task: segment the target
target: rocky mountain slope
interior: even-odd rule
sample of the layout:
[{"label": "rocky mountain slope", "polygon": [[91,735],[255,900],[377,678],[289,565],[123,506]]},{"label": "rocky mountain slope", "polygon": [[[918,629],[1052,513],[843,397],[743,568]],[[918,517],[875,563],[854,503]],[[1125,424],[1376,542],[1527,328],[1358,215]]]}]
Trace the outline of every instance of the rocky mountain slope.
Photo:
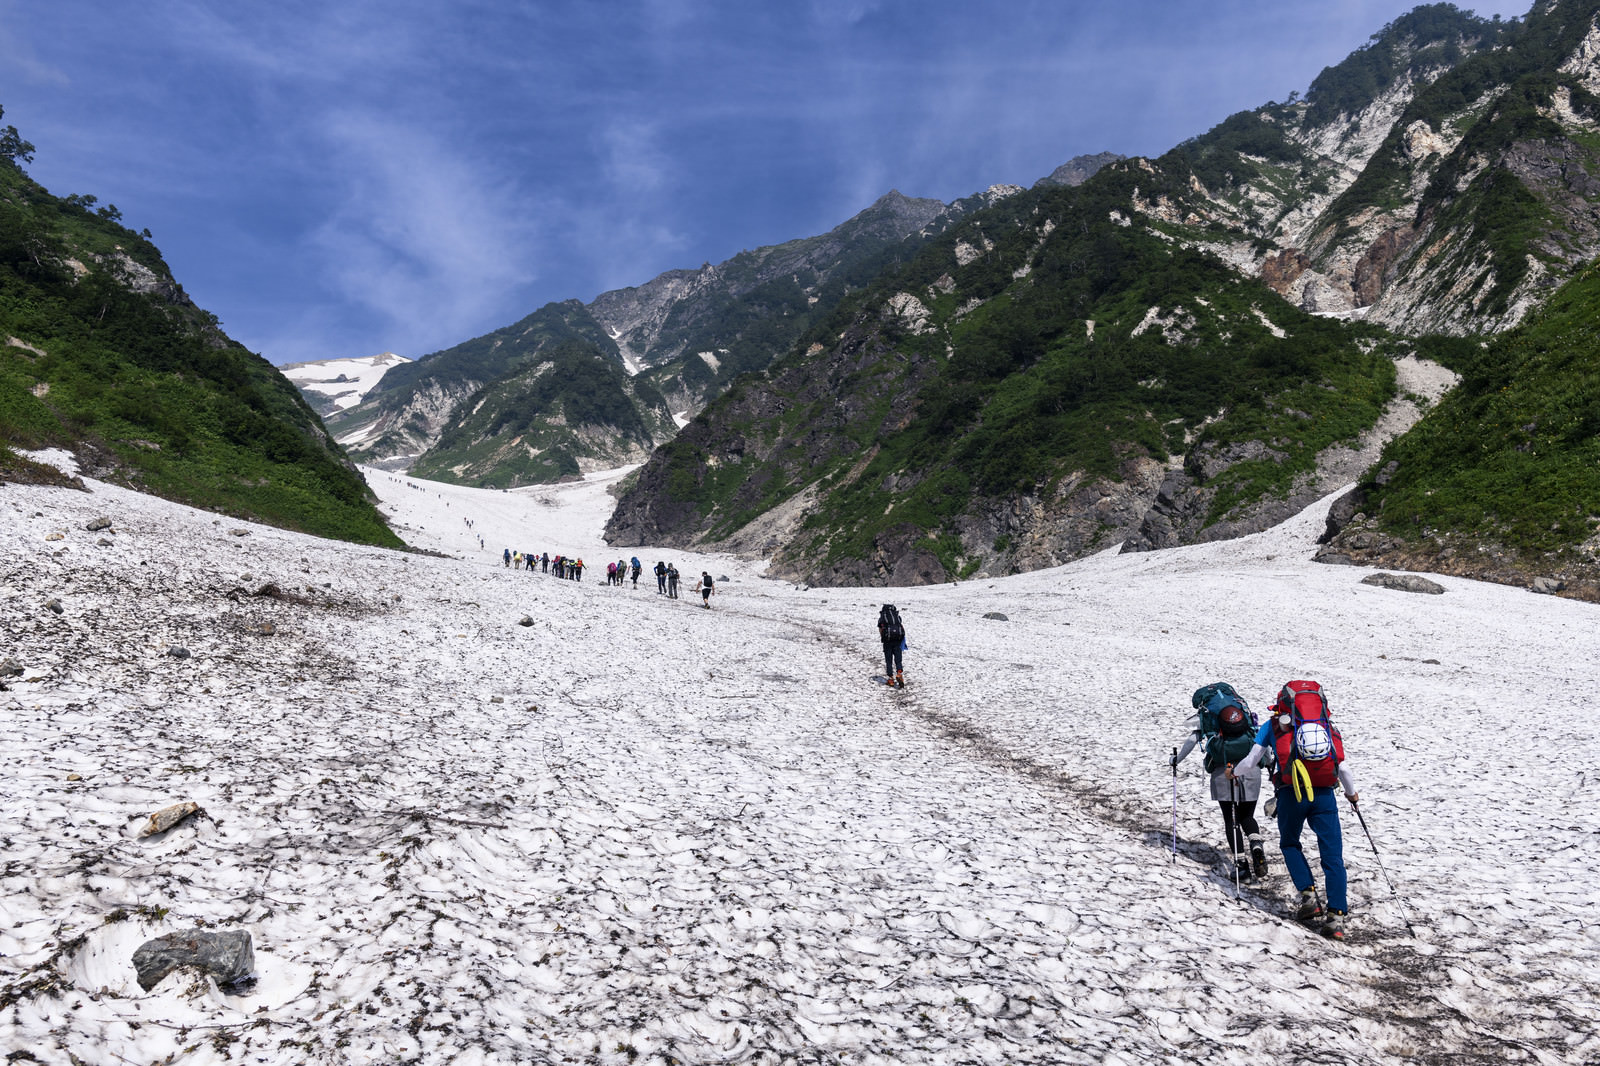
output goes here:
[{"label": "rocky mountain slope", "polygon": [[16,451],[55,446],[72,449],[87,472],[190,504],[325,536],[393,546],[401,545],[374,508],[370,490],[294,387],[265,360],[243,349],[220,330],[216,317],[196,306],[173,277],[149,235],[123,227],[118,210],[89,196],[55,197],[20,169],[34,151],[9,127],[0,138],[0,479],[51,478]]},{"label": "rocky mountain slope", "polygon": [[[1375,425],[1393,390],[1394,358],[1441,348],[1429,334],[1505,329],[1596,251],[1590,80],[1596,76],[1596,3],[1543,3],[1521,22],[1477,19],[1446,4],[1422,7],[1386,27],[1369,45],[1315,79],[1305,97],[1239,114],[1159,158],[1114,162],[1077,189],[1037,188],[969,218],[846,306],[762,377],[740,383],[648,464],[607,530],[617,543],[664,542],[775,552],[775,572],[815,582],[912,584],[1044,566],[1123,542],[1130,551],[1235,535],[1279,519],[1304,502]],[[1331,316],[1367,322],[1338,327]]]},{"label": "rocky mountain slope", "polygon": [[[420,359],[415,366],[387,376],[365,401],[329,418],[340,440],[367,462],[475,484],[520,484],[641,459],[741,374],[762,369],[844,298],[963,216],[1020,190],[1013,186],[999,186],[950,204],[890,192],[864,211],[824,235],[746,251],[720,264],[667,272],[641,286],[604,293],[587,306],[574,301],[548,305],[516,324]],[[587,368],[578,376],[601,392],[598,404],[529,405],[529,395],[549,393],[549,384],[531,384],[552,365],[540,353],[571,339],[586,341],[602,369]],[[1085,157],[1062,167],[1052,179],[1067,184],[1103,165],[1102,157]],[[604,421],[588,422],[583,410],[612,412]],[[490,425],[499,427],[495,441],[477,435]],[[620,409],[624,400],[635,408],[631,415]],[[570,349],[563,365],[571,378]]]}]

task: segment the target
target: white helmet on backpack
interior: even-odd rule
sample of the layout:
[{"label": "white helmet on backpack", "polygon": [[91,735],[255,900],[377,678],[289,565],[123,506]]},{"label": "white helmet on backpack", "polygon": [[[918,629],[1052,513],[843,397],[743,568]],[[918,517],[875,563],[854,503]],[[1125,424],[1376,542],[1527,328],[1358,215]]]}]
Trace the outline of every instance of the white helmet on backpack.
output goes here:
[{"label": "white helmet on backpack", "polygon": [[1300,724],[1296,731],[1294,743],[1295,748],[1301,758],[1313,761],[1329,757],[1333,752],[1332,739],[1325,723],[1318,721],[1308,721]]}]

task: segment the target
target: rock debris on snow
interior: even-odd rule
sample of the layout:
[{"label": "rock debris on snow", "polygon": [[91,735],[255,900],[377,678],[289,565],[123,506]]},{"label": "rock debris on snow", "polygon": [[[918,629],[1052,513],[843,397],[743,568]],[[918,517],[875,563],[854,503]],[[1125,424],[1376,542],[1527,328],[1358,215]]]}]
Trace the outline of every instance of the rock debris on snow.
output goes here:
[{"label": "rock debris on snow", "polygon": [[1447,590],[1436,582],[1415,574],[1393,574],[1385,572],[1380,572],[1365,577],[1361,580],[1362,584],[1395,590],[1434,595],[1444,594]]},{"label": "rock debris on snow", "polygon": [[[1589,699],[1600,683],[1590,605],[1460,579],[1421,616],[1410,598],[1352,595],[1348,572],[1311,563],[1323,511],[1238,541],[1091,560],[975,586],[895,590],[918,623],[906,665],[915,687],[883,695],[874,605],[761,580],[761,565],[664,548],[611,549],[599,540],[617,473],[522,493],[433,486],[423,493],[369,470],[387,511],[439,557],[366,548],[256,526],[247,580],[213,516],[85,479],[90,492],[7,484],[0,501],[34,517],[0,524],[5,653],[29,672],[0,696],[9,768],[0,800],[0,1044],[48,1062],[779,1064],[1260,1062],[1580,1062],[1600,1059],[1600,929],[1591,921],[1597,813],[1585,776],[1600,758]],[[1418,930],[1411,936],[1359,828],[1345,811],[1352,942],[1335,947],[1283,917],[1291,892],[1282,874],[1235,897],[1217,810],[1195,759],[1180,767],[1177,862],[1172,862],[1170,758],[1197,683],[1225,678],[1258,703],[1298,676],[1325,684],[1362,789],[1362,811]],[[654,592],[504,570],[505,546],[725,572],[738,584],[708,613]],[[256,964],[252,988],[167,980],[145,991],[130,959],[146,940],[187,930],[249,932]],[[53,552],[43,535],[115,513],[129,558],[108,568],[103,553]],[[178,794],[212,815],[142,838],[138,824]],[[279,599],[227,593],[269,581],[286,590],[327,579],[335,593]],[[65,617],[25,608],[71,592]],[[1016,609],[1015,624],[983,626],[976,614]],[[196,653],[179,667],[154,653],[176,645]],[[1379,659],[1402,640],[1411,661]]]}]

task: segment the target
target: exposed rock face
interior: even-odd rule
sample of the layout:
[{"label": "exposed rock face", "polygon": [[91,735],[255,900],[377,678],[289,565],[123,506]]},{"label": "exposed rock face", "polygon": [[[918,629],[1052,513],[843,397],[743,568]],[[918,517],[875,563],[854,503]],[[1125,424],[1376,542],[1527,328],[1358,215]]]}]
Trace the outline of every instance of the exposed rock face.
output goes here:
[{"label": "exposed rock face", "polygon": [[1080,155],[1059,166],[1049,175],[1035,183],[1036,187],[1040,185],[1051,185],[1074,186],[1081,184],[1107,165],[1126,158],[1125,156],[1111,152],[1104,152],[1092,155]]},{"label": "exposed rock face", "polygon": [[255,968],[252,938],[247,931],[216,931],[195,929],[170,934],[147,941],[136,950],[132,959],[141,988],[149,992],[175,969],[190,968],[215,978],[222,986],[249,978]]}]

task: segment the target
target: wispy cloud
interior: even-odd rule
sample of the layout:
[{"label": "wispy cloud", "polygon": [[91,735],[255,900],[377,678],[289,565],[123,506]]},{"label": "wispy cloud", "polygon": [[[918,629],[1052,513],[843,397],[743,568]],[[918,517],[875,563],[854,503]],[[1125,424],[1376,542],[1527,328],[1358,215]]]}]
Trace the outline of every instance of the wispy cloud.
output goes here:
[{"label": "wispy cloud", "polygon": [[430,132],[398,123],[393,117],[361,112],[342,112],[328,117],[321,130],[333,200],[328,216],[309,236],[308,245],[320,274],[347,299],[377,314],[425,347],[442,345],[502,323],[486,323],[486,315],[503,307],[507,294],[534,281],[540,221],[508,178],[497,174],[492,161],[471,158]]}]

